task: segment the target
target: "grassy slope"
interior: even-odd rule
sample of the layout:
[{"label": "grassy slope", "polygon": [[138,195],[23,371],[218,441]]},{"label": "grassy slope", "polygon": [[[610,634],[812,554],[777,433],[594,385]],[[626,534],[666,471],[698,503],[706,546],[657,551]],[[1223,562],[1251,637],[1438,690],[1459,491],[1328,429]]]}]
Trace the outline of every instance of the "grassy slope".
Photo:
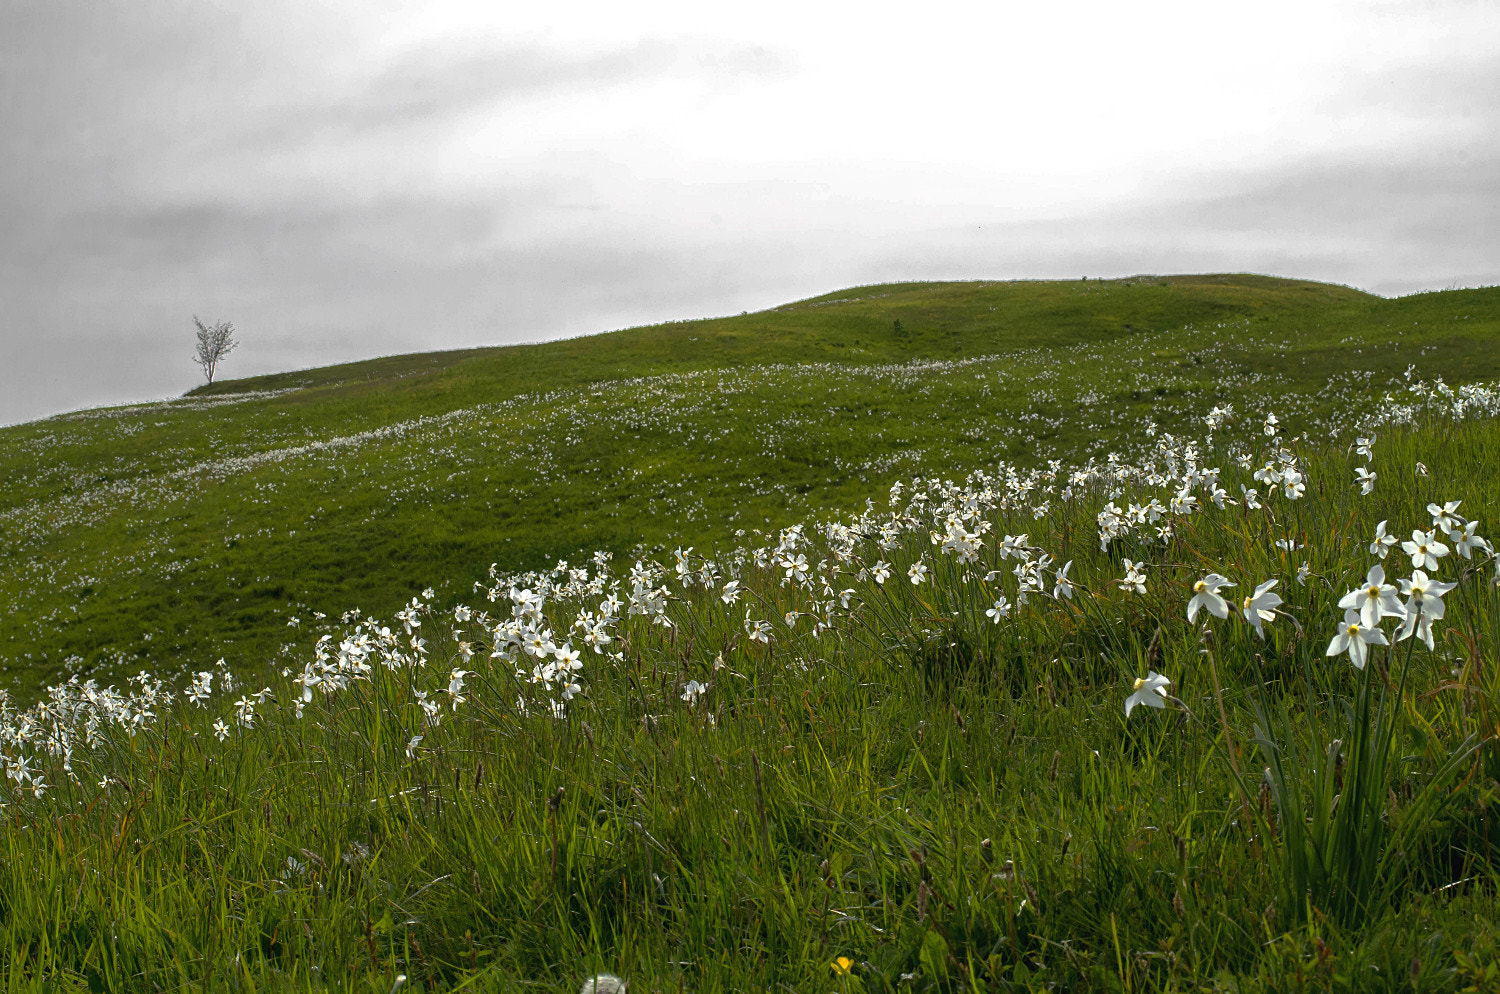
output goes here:
[{"label": "grassy slope", "polygon": [[[844,571],[835,582],[857,588],[851,610],[822,635],[780,624],[783,610],[808,610],[821,584],[787,585],[782,568],[744,568],[744,601],[726,611],[717,588],[672,585],[671,629],[635,617],[614,628],[620,662],[588,653],[582,675],[589,689],[554,720],[540,692],[480,646],[461,702],[448,694],[452,612],[421,610],[427,664],[383,656],[408,645],[404,633],[370,659],[371,675],[292,714],[299,687],[276,676],[251,728],[240,727],[231,700],[258,685],[223,688],[203,707],[178,705],[129,735],[107,722],[98,746],[74,754],[75,783],[50,764],[44,797],[0,777],[0,984],[8,991],[201,990],[385,994],[405,975],[413,991],[574,990],[593,968],[621,973],[636,991],[822,991],[936,994],[974,990],[1435,992],[1491,989],[1496,958],[1496,719],[1500,717],[1500,605],[1489,561],[1444,559],[1440,573],[1456,579],[1434,652],[1379,654],[1363,672],[1323,654],[1341,592],[1365,573],[1375,521],[1425,526],[1427,502],[1455,499],[1486,518],[1500,493],[1500,423],[1492,419],[1377,434],[1375,494],[1359,496],[1346,448],[1292,442],[1309,482],[1306,498],[1176,517],[1177,539],[1165,548],[1147,532],[1104,552],[1094,538],[1103,492],[1060,503],[1039,521],[1024,503],[986,518],[996,526],[971,577],[930,543],[925,528],[947,511],[927,504],[892,549],[861,541],[854,560],[890,559],[895,575],[882,587]],[[1361,812],[1390,827],[1388,842],[1330,852],[1333,884],[1301,900],[1280,868],[1290,848],[1280,800],[1243,805],[1221,746],[1231,727],[1251,798],[1266,758],[1250,740],[1257,667],[1292,714],[1274,736],[1343,772],[1307,809]],[[1359,795],[1353,761],[1334,762],[1327,740],[1357,741],[1341,707],[1403,658],[1412,662],[1390,774]],[[1073,566],[1074,598],[1035,596],[1002,625],[981,614],[997,592],[1018,593],[998,537],[1020,532]],[[1239,619],[1184,618],[1191,582],[1211,568],[1231,574],[1241,592],[1268,575],[1289,601],[1261,640]],[[1471,732],[1491,739],[1440,821],[1423,823],[1439,762]],[[1177,703],[1124,716],[1120,702],[1147,667],[1168,674]],[[1382,853],[1396,853],[1376,907],[1351,912],[1338,887],[1369,872]],[[1274,453],[1256,418],[1239,418],[1217,440]],[[1118,589],[1121,554],[1150,561],[1145,594]],[[1207,452],[1231,493],[1256,482],[1220,448]],[[774,622],[770,646],[746,641],[739,613],[743,605]],[[1120,504],[1173,495],[1177,487],[1126,486]],[[578,603],[549,604],[550,629],[565,630]],[[921,588],[904,579],[918,558],[933,570]],[[1290,532],[1307,546],[1290,555],[1272,543]],[[417,695],[439,705],[441,723],[424,720]],[[688,678],[710,685],[695,703],[684,702]],[[1395,577],[1409,572],[1399,550],[1385,562]]]},{"label": "grassy slope", "polygon": [[[1104,451],[1139,439],[1138,418],[1166,425],[1216,399],[1254,403],[1269,390],[1277,410],[1318,407],[1324,386],[1363,368],[1380,383],[1412,363],[1455,380],[1499,375],[1500,291],[1461,291],[1388,301],[1341,287],[1252,276],[1198,276],[1079,282],[907,284],[851,289],[751,315],[642,328],[549,344],[398,357],[212,385],[175,404],[88,412],[0,430],[0,594],[10,607],[0,639],[0,659],[20,693],[58,675],[71,655],[111,676],[131,667],[263,661],[292,636],[286,614],[360,606],[385,613],[430,582],[457,586],[482,577],[490,562],[514,569],[597,548],[625,551],[638,544],[723,542],[735,528],[779,527],[817,507],[853,505],[903,474],[958,472],[1003,457],[1013,460]],[[912,373],[887,367],[921,360],[966,361]],[[405,425],[384,438],[358,436]]]},{"label": "grassy slope", "polygon": [[[1307,445],[1308,496],[1258,514],[1204,506],[1166,550],[1140,542],[1104,553],[1094,540],[1095,500],[1000,515],[994,534],[1021,532],[1075,565],[1078,596],[1066,604],[1042,597],[1004,626],[983,619],[988,592],[942,565],[920,590],[901,578],[916,557],[944,562],[918,527],[892,553],[894,581],[859,593],[874,613],[821,641],[777,628],[773,647],[748,645],[714,591],[682,591],[675,631],[633,622],[619,667],[590,655],[572,721],[516,713],[508,667],[476,656],[467,705],[424,728],[411,687],[443,686],[453,647],[433,616],[428,667],[387,671],[292,718],[293,685],[281,678],[257,725],[218,745],[210,725],[246,685],[76,755],[76,785],[51,768],[44,798],[0,778],[0,985],[11,990],[389,990],[399,972],[417,989],[574,989],[588,968],[614,968],[641,990],[979,990],[1482,990],[1494,945],[1494,740],[1450,812],[1401,852],[1390,902],[1364,921],[1300,907],[1278,891],[1283,835],[1237,802],[1212,691],[1221,675],[1249,791],[1263,758],[1249,741],[1251,674],[1310,674],[1305,711],[1298,680],[1281,687],[1306,747],[1348,735],[1338,704],[1375,672],[1322,656],[1340,594],[1364,574],[1374,521],[1425,527],[1425,503],[1459,498],[1492,535],[1500,448],[1492,421],[1379,434],[1372,497],[1349,485],[1356,459],[1340,445]],[[731,517],[785,520],[820,501],[849,504],[893,477],[990,459],[1132,445],[1140,417],[1171,426],[1228,399],[1244,413],[1220,440],[1259,438],[1259,409],[1313,427],[1330,404],[1377,396],[1408,361],[1453,380],[1496,375],[1497,292],[1474,291],[1383,301],[1337,289],[1256,282],[1244,312],[1126,332],[1099,318],[1113,298],[1181,292],[1182,315],[1206,288],[1001,284],[1096,312],[1097,322],[990,359],[890,372],[859,358],[833,368],[684,370],[640,384],[579,380],[559,394],[492,407],[507,354],[408,358],[294,375],[326,382],[268,399],[57,418],[4,435],[7,638],[44,618],[58,641],[186,622],[201,626],[180,645],[226,633],[246,613],[242,649],[286,636],[274,609],[300,590],[385,611],[413,585],[454,577],[456,593],[492,557],[527,565],[553,549],[723,535]],[[1465,734],[1500,728],[1500,599],[1472,575],[1450,598],[1436,653],[1419,648],[1390,790],[1372,790],[1378,820],[1407,824],[1436,761]],[[1290,602],[1262,641],[1236,620],[1208,620],[1208,642],[1181,612],[1193,579],[1209,568],[1232,573],[1239,593],[1273,575]],[[175,467],[447,413],[452,421],[319,454],[164,478]],[[978,637],[986,680],[933,679],[928,624]],[[1131,678],[1157,667],[1193,710],[1119,712]],[[804,604],[776,568],[750,572],[747,601],[772,620]],[[228,575],[268,587],[263,617],[236,607],[204,617],[194,605],[246,593]],[[39,571],[99,578],[73,624],[57,625],[76,588],[30,581]],[[1152,559],[1147,595],[1117,589],[1121,553]],[[491,375],[400,374],[447,361],[491,365]],[[690,676],[713,684],[695,708],[678,697]],[[164,633],[150,644],[160,662],[181,651]],[[1256,483],[1225,459],[1227,489]],[[991,541],[984,564],[1015,588]],[[1295,556],[1271,543],[1289,532],[1307,543]],[[384,369],[384,382],[354,383],[354,369]],[[1221,666],[1211,680],[1199,649],[1207,644]],[[948,291],[902,287],[929,302]],[[710,668],[721,644],[731,672]]]}]

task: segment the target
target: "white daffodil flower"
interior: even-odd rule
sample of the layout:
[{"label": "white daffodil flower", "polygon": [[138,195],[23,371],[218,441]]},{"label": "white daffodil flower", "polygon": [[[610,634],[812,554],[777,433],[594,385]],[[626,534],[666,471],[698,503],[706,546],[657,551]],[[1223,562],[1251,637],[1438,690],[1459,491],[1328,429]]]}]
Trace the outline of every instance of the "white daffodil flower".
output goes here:
[{"label": "white daffodil flower", "polygon": [[1430,650],[1434,648],[1431,626],[1433,621],[1442,619],[1445,614],[1445,606],[1442,597],[1457,586],[1452,582],[1441,582],[1431,578],[1423,570],[1415,570],[1411,578],[1400,580],[1402,595],[1408,597],[1403,625],[1397,630],[1396,641],[1402,641],[1414,634],[1423,640]]},{"label": "white daffodil flower", "polygon": [[1361,495],[1367,495],[1373,492],[1375,481],[1378,474],[1374,473],[1363,466],[1356,468],[1355,472],[1357,480],[1361,487]]},{"label": "white daffodil flower", "polygon": [[1370,554],[1378,556],[1381,560],[1385,559],[1391,548],[1397,544],[1398,540],[1395,536],[1388,535],[1386,531],[1387,520],[1382,520],[1377,525],[1374,540],[1369,547]]},{"label": "white daffodil flower", "polygon": [[1413,531],[1411,541],[1402,542],[1403,550],[1411,556],[1413,569],[1433,570],[1437,569],[1437,560],[1449,554],[1448,546],[1436,540],[1436,534],[1432,531],[1424,532],[1418,529]]},{"label": "white daffodil flower", "polygon": [[1228,602],[1217,592],[1223,588],[1236,585],[1225,577],[1216,573],[1211,573],[1194,584],[1194,594],[1187,604],[1187,616],[1190,623],[1194,621],[1199,610],[1206,608],[1212,615],[1221,619],[1227,619],[1229,612]]},{"label": "white daffodil flower", "polygon": [[997,624],[1003,619],[1009,616],[1011,612],[1011,606],[1003,595],[997,598],[992,607],[985,612],[986,616],[990,618],[993,622]]},{"label": "white daffodil flower", "polygon": [[1069,571],[1074,562],[1070,560],[1054,574],[1054,582],[1053,595],[1055,599],[1067,598],[1072,599],[1074,587],[1068,576]]},{"label": "white daffodil flower", "polygon": [[1462,526],[1456,526],[1450,530],[1448,537],[1454,544],[1455,551],[1465,559],[1471,559],[1474,550],[1484,551],[1488,544],[1485,539],[1476,534],[1478,521],[1470,521]]},{"label": "white daffodil flower", "polygon": [[1262,625],[1274,620],[1276,607],[1283,603],[1282,598],[1271,590],[1280,582],[1276,579],[1271,579],[1257,586],[1252,594],[1243,599],[1241,612],[1246,621],[1252,625],[1261,638],[1266,637]]},{"label": "white daffodil flower", "polygon": [[1343,626],[1330,642],[1325,654],[1331,657],[1347,652],[1354,667],[1362,670],[1367,662],[1368,645],[1373,644],[1385,645],[1389,644],[1380,630],[1363,626],[1359,609],[1346,609]]},{"label": "white daffodil flower", "polygon": [[1451,531],[1458,527],[1463,519],[1456,513],[1461,501],[1449,501],[1442,505],[1430,502],[1427,506],[1427,510],[1432,517],[1434,531],[1446,533]]},{"label": "white daffodil flower", "polygon": [[1404,617],[1406,613],[1397,596],[1395,587],[1386,583],[1383,567],[1378,563],[1370,567],[1364,586],[1346,594],[1338,603],[1339,608],[1359,610],[1364,628],[1376,628],[1382,617]]},{"label": "white daffodil flower", "polygon": [[1166,688],[1172,682],[1155,671],[1149,671],[1148,676],[1136,679],[1133,686],[1133,693],[1128,696],[1124,703],[1125,715],[1129,717],[1135,706],[1143,704],[1160,709],[1165,707]]},{"label": "white daffodil flower", "polygon": [[580,659],[581,655],[579,651],[573,649],[570,642],[554,649],[554,657],[559,665],[559,669],[571,672],[575,672],[583,668]]},{"label": "white daffodil flower", "polygon": [[1146,579],[1144,574],[1140,572],[1140,568],[1143,564],[1125,558],[1123,562],[1126,572],[1124,579],[1116,582],[1123,590],[1130,591],[1140,594],[1146,594]]}]

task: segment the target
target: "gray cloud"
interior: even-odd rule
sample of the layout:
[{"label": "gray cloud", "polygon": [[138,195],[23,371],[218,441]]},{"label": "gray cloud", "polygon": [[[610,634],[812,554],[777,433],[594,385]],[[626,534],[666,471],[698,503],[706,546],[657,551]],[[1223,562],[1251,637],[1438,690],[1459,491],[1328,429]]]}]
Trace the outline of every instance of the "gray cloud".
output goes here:
[{"label": "gray cloud", "polygon": [[986,223],[914,233],[899,251],[871,256],[868,266],[884,278],[938,278],[938,273],[979,277],[1003,274],[1026,277],[1119,276],[1145,272],[1247,271],[1344,283],[1388,295],[1452,286],[1500,284],[1500,189],[1492,180],[1500,171],[1500,148],[1462,159],[1438,150],[1391,155],[1383,161],[1332,157],[1295,161],[1260,169],[1165,178],[1133,202],[1083,215],[1014,223]]},{"label": "gray cloud", "polygon": [[708,41],[650,39],[592,56],[565,55],[537,47],[456,51],[447,46],[431,46],[402,55],[396,62],[334,94],[303,106],[275,109],[249,124],[234,140],[246,150],[368,138],[424,130],[440,130],[466,115],[495,110],[544,95],[573,91],[604,93],[625,83],[667,76],[725,82],[741,77],[766,78],[790,71],[792,62],[786,53],[759,47],[736,48]]},{"label": "gray cloud", "polygon": [[506,235],[509,224],[535,210],[482,200],[384,198],[344,207],[296,205],[278,211],[214,203],[80,215],[54,227],[51,251],[7,262],[9,307],[0,330],[9,360],[0,397],[0,423],[71,407],[174,395],[196,384],[199,372],[191,365],[191,315],[234,321],[242,344],[222,373],[237,376],[407,351],[535,340],[773,303],[813,289],[806,281],[813,262],[794,248],[753,237],[711,245],[600,229],[519,240]]},{"label": "gray cloud", "polygon": [[[1432,122],[1465,129],[1473,139],[1490,139],[1494,124],[1500,121],[1500,63],[1491,51],[1471,51],[1458,56],[1404,63],[1373,69],[1352,68],[1343,73],[1339,88],[1315,102],[1316,110],[1334,120],[1373,110],[1383,110],[1395,118]],[[1500,28],[1500,16],[1495,17],[1496,26]]]},{"label": "gray cloud", "polygon": [[[824,168],[810,182],[791,149],[702,149],[703,158],[765,155],[765,164],[641,176],[566,130],[516,177],[465,186],[442,180],[437,152],[471,121],[561,96],[596,111],[637,83],[678,82],[708,102],[802,69],[789,50],[694,37],[650,37],[579,56],[516,38],[432,45],[373,60],[355,29],[385,14],[379,3],[344,12],[322,5],[271,2],[230,6],[159,0],[110,5],[79,0],[20,0],[0,7],[0,339],[0,423],[91,404],[175,395],[194,384],[190,315],[235,321],[242,343],[223,370],[234,376],[417,350],[536,340],[654,321],[755,309],[851,284],[897,279],[1002,278],[1246,270],[1344,282],[1387,293],[1499,281],[1500,61],[1472,44],[1417,62],[1345,71],[1334,88],[1297,108],[1338,138],[1251,168],[1210,169],[1191,161],[1144,182],[1139,194],[1070,215],[1025,220],[1025,203],[956,203],[924,212],[901,200],[901,188],[928,204],[946,176],[900,139],[915,122],[891,120],[892,146],[911,161],[893,185],[856,199]],[[973,127],[994,127],[978,102]]]}]

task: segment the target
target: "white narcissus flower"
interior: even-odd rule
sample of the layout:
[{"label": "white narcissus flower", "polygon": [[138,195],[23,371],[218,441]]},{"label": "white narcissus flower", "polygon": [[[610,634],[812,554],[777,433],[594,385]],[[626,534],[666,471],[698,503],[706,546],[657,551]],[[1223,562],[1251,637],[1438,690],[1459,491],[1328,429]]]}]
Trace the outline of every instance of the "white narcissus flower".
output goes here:
[{"label": "white narcissus flower", "polygon": [[1484,551],[1489,546],[1484,538],[1476,534],[1478,521],[1470,521],[1461,527],[1456,526],[1450,531],[1448,536],[1459,555],[1466,559],[1471,559],[1474,550]]},{"label": "white narcissus flower", "polygon": [[1146,579],[1144,574],[1140,572],[1140,567],[1145,564],[1125,558],[1123,564],[1126,570],[1126,574],[1122,581],[1116,581],[1122,589],[1140,594],[1146,594]]},{"label": "white narcissus flower", "polygon": [[1368,651],[1367,646],[1371,644],[1385,645],[1389,644],[1380,630],[1363,626],[1359,609],[1346,609],[1343,626],[1330,642],[1326,654],[1330,657],[1347,652],[1354,667],[1362,670],[1366,664]]},{"label": "white narcissus flower", "polygon": [[928,570],[925,564],[918,562],[911,567],[908,572],[910,582],[914,585],[920,585],[926,577]]},{"label": "white narcissus flower", "polygon": [[1403,550],[1411,556],[1413,569],[1433,570],[1437,569],[1437,560],[1449,554],[1448,546],[1436,540],[1436,534],[1432,531],[1424,532],[1418,529],[1413,531],[1411,541],[1402,542]]},{"label": "white narcissus flower", "polygon": [[761,620],[752,620],[748,609],[744,623],[747,636],[753,641],[757,641],[765,644],[769,644],[771,627],[768,622]]},{"label": "white narcissus flower", "polygon": [[1071,599],[1073,595],[1073,585],[1067,574],[1074,562],[1070,559],[1061,569],[1057,570],[1054,576],[1054,584],[1053,595],[1055,599],[1066,598]]},{"label": "white narcissus flower", "polygon": [[1434,530],[1445,533],[1450,532],[1459,525],[1463,518],[1456,513],[1461,501],[1449,501],[1442,505],[1430,502],[1427,506],[1427,510],[1432,517]]},{"label": "white narcissus flower", "polygon": [[1166,688],[1172,682],[1155,671],[1149,671],[1148,676],[1134,680],[1133,693],[1126,698],[1124,703],[1125,713],[1128,718],[1136,705],[1143,704],[1160,709],[1165,707]]},{"label": "white narcissus flower", "polygon": [[1431,629],[1432,622],[1444,618],[1445,606],[1442,597],[1457,586],[1452,582],[1441,582],[1431,578],[1423,570],[1415,570],[1411,578],[1401,580],[1402,595],[1409,597],[1405,610],[1405,621],[1396,634],[1396,641],[1402,641],[1416,633],[1431,650],[1435,647]]},{"label": "white narcissus flower", "polygon": [[1361,487],[1361,495],[1367,495],[1372,493],[1377,474],[1366,467],[1359,467],[1355,470],[1357,481]]},{"label": "white narcissus flower", "polygon": [[985,612],[987,617],[991,618],[993,622],[997,624],[1004,618],[1008,617],[1011,612],[1011,606],[1002,594],[997,599],[992,607]]},{"label": "white narcissus flower", "polygon": [[1275,616],[1275,608],[1283,603],[1282,598],[1271,590],[1280,582],[1274,578],[1257,586],[1252,594],[1243,599],[1241,612],[1246,621],[1252,625],[1260,637],[1265,637],[1262,625],[1273,620]]},{"label": "white narcissus flower", "polygon": [[1194,584],[1194,594],[1187,604],[1187,616],[1190,623],[1194,621],[1199,610],[1205,608],[1214,616],[1224,620],[1228,617],[1229,609],[1228,602],[1217,592],[1223,588],[1236,585],[1225,577],[1216,573],[1211,573]]},{"label": "white narcissus flower", "polygon": [[573,649],[570,642],[554,649],[554,658],[558,663],[560,669],[568,671],[575,672],[582,669],[581,654],[578,650]]},{"label": "white narcissus flower", "polygon": [[1382,520],[1377,525],[1374,539],[1369,548],[1370,554],[1378,556],[1381,560],[1385,559],[1392,547],[1397,544],[1398,540],[1395,536],[1388,535],[1386,531],[1387,520]]},{"label": "white narcissus flower", "polygon": [[1339,608],[1360,611],[1363,627],[1375,628],[1383,617],[1404,617],[1405,613],[1396,594],[1396,587],[1386,583],[1383,567],[1378,563],[1370,567],[1364,586],[1346,594],[1338,603]]}]

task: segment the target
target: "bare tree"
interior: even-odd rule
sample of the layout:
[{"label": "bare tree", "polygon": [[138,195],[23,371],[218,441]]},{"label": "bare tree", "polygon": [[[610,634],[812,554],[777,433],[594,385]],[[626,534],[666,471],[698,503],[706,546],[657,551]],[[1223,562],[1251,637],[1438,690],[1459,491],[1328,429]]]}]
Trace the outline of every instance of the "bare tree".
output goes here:
[{"label": "bare tree", "polygon": [[193,319],[197,329],[197,346],[194,359],[203,368],[209,383],[213,383],[216,367],[238,344],[233,337],[233,328],[231,323],[223,322],[207,327],[195,315]]}]

